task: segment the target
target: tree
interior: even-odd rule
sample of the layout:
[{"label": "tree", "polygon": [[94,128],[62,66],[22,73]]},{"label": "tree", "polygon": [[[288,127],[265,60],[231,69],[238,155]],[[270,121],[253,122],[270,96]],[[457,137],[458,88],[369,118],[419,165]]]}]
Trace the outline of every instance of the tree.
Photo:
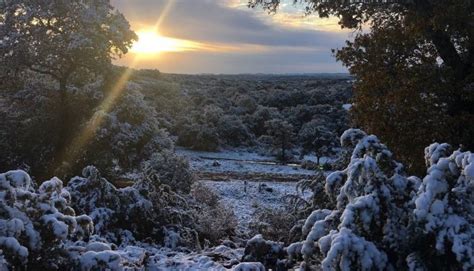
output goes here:
[{"label": "tree", "polygon": [[[414,172],[420,173],[423,169],[423,158],[416,153],[422,153],[422,147],[436,140],[447,141],[455,145],[462,144],[470,149],[474,147],[474,127],[465,124],[474,121],[474,93],[473,89],[474,69],[474,29],[472,25],[474,21],[474,2],[470,0],[455,0],[439,1],[433,0],[351,1],[295,0],[304,4],[307,13],[316,13],[321,17],[337,16],[342,28],[349,28],[357,30],[354,41],[348,41],[345,47],[335,52],[338,60],[342,61],[356,78],[353,116],[356,125],[363,127],[367,132],[378,134]],[[260,5],[272,12],[276,11],[281,1],[250,0],[249,5],[253,7]]]},{"label": "tree", "polygon": [[316,119],[303,125],[300,131],[299,130],[298,138],[304,150],[303,152],[310,151],[308,152],[314,151],[317,157],[317,162],[319,165],[321,156],[329,155],[333,153],[334,142],[337,140],[337,136],[325,126],[321,122],[320,120]]},{"label": "tree", "polygon": [[137,38],[136,34],[130,29],[130,25],[123,15],[112,7],[109,0],[34,0],[28,1],[16,0],[0,1],[0,4],[0,63],[9,68],[7,73],[12,74],[27,70],[51,76],[59,85],[59,110],[62,138],[60,144],[66,142],[67,131],[71,130],[68,121],[69,112],[67,87],[72,77],[81,74],[102,74],[110,67],[112,58],[123,56]]},{"label": "tree", "polygon": [[279,157],[278,157],[282,162],[288,159],[286,152],[291,146],[294,134],[293,130],[293,126],[286,121],[279,119],[273,119],[265,122],[265,126],[267,129],[268,134],[272,137],[273,145],[275,148],[280,150]]}]

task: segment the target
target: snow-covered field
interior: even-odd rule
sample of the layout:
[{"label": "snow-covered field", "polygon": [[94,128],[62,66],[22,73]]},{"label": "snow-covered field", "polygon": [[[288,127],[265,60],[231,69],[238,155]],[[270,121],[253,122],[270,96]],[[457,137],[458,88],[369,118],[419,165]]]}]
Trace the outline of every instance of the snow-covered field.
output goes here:
[{"label": "snow-covered field", "polygon": [[[228,181],[201,181],[206,185],[215,191],[220,196],[223,203],[233,209],[238,221],[239,230],[245,234],[248,230],[249,224],[254,216],[255,211],[260,207],[275,209],[279,209],[285,206],[282,200],[285,196],[292,194],[296,194],[296,183],[292,182],[247,182],[243,180],[230,180]],[[304,196],[310,196],[309,192]]]},{"label": "snow-covered field", "polygon": [[[233,209],[238,221],[239,230],[244,234],[248,232],[250,222],[259,208],[279,209],[284,207],[283,198],[288,195],[297,195],[296,186],[298,180],[310,178],[315,175],[315,171],[303,169],[298,165],[278,164],[276,160],[272,157],[260,155],[256,153],[244,151],[235,151],[229,150],[221,152],[211,152],[195,151],[183,149],[178,149],[178,154],[182,156],[187,157],[190,162],[191,167],[200,178],[200,181],[213,190],[220,196],[223,203]],[[306,196],[310,196],[309,192]]]},{"label": "snow-covered field", "polygon": [[289,176],[294,175],[303,177],[305,176],[309,177],[315,175],[314,171],[303,169],[297,164],[279,164],[273,157],[263,156],[256,153],[241,151],[206,152],[200,151],[194,151],[182,149],[178,149],[177,153],[188,158],[192,169],[198,173],[224,173],[233,174],[240,173],[249,174],[253,173],[262,174],[269,174],[270,179],[272,174],[274,175],[285,175]]}]

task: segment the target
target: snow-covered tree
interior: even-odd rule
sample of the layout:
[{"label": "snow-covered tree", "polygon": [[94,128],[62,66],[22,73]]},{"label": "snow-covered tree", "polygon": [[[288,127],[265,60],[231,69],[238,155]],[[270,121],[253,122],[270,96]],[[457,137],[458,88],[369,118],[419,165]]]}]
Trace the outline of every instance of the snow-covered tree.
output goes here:
[{"label": "snow-covered tree", "polygon": [[279,119],[273,119],[265,122],[265,126],[267,130],[268,135],[272,138],[273,148],[279,151],[278,158],[283,161],[287,160],[287,152],[292,145],[294,135],[293,126],[285,120]]},{"label": "snow-covered tree", "polygon": [[[80,149],[71,149],[76,152],[77,161],[71,161],[75,169],[74,172],[86,166],[91,163],[96,165],[108,177],[118,177],[124,174],[141,170],[145,163],[151,164],[152,157],[158,153],[170,153],[173,149],[173,143],[166,131],[162,129],[155,109],[147,104],[139,88],[136,84],[130,83],[126,88],[125,92],[119,99],[111,110],[107,112],[98,108],[94,114],[93,118],[83,125],[85,127],[93,127],[97,129],[89,131],[94,135],[88,145]],[[96,121],[100,126],[93,125]]]},{"label": "snow-covered tree", "polygon": [[40,73],[49,75],[56,79],[60,85],[61,96],[65,94],[68,81],[73,74],[81,70],[99,73],[104,71],[110,64],[112,59],[127,53],[128,49],[137,38],[134,32],[130,30],[130,25],[123,15],[112,7],[109,0],[92,1],[88,0],[59,1],[47,0],[34,0],[30,1],[10,0],[0,2],[0,34],[2,38],[0,44],[0,61],[2,65],[9,64],[14,68],[26,68]]},{"label": "snow-covered tree", "polygon": [[[81,75],[88,77],[93,74],[104,74],[110,69],[112,60],[125,54],[137,38],[136,34],[131,30],[128,22],[122,14],[112,7],[109,0],[34,0],[28,1],[18,0],[0,1],[0,63],[10,76],[23,71],[32,71],[52,77],[58,83],[57,106],[56,121],[59,125],[57,141],[55,150],[58,157],[61,153],[66,153],[65,147],[76,127],[71,126],[73,113],[68,87],[73,77]],[[57,161],[58,165],[63,161]]]},{"label": "snow-covered tree", "polygon": [[335,134],[331,131],[326,126],[321,124],[321,121],[317,120],[313,120],[303,125],[298,135],[298,139],[304,150],[304,152],[308,151],[309,152],[314,151],[316,155],[317,159],[317,164],[320,164],[320,159],[321,157],[330,155],[334,153],[335,141],[337,138]]},{"label": "snow-covered tree", "polygon": [[240,146],[244,145],[250,141],[251,137],[247,127],[245,126],[240,118],[234,115],[224,115],[218,122],[217,130],[219,135],[219,138],[223,140],[227,144],[234,146]]},{"label": "snow-covered tree", "polygon": [[425,150],[429,174],[422,180],[416,177],[409,177],[404,173],[402,165],[393,159],[393,154],[374,135],[368,135],[358,129],[350,129],[341,136],[341,145],[353,148],[350,164],[345,170],[333,172],[326,179],[326,193],[338,203],[335,210],[322,209],[314,210],[307,219],[302,229],[303,241],[290,245],[287,250],[292,259],[302,256],[304,260],[303,267],[308,268],[317,265],[324,270],[389,270],[394,269],[429,270],[435,267],[448,270],[469,270],[473,268],[474,233],[473,182],[474,155],[469,152],[456,151],[452,154],[447,144],[433,144]]},{"label": "snow-covered tree", "polygon": [[280,118],[281,116],[277,108],[263,106],[259,105],[256,110],[252,115],[249,115],[247,121],[248,125],[253,132],[257,137],[264,135],[267,131],[265,126],[265,122],[266,122],[273,119]]}]

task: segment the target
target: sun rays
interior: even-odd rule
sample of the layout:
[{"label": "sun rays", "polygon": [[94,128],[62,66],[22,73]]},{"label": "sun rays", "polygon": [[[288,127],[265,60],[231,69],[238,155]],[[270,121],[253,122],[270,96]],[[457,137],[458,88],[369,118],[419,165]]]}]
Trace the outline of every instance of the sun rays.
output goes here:
[{"label": "sun rays", "polygon": [[159,54],[165,52],[178,52],[196,50],[202,47],[199,43],[187,40],[177,39],[163,36],[158,33],[159,32],[147,30],[142,30],[137,33],[139,40],[135,43],[131,49],[131,52],[138,55],[142,55]]}]

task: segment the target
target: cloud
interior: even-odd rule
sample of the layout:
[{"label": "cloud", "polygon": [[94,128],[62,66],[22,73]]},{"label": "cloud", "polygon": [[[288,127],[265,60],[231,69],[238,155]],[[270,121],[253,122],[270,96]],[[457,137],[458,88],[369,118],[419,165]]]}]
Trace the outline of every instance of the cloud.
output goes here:
[{"label": "cloud", "polygon": [[[160,21],[159,32],[165,36],[197,42],[219,50],[207,50],[165,55],[161,55],[155,59],[139,63],[143,67],[151,67],[154,61],[156,68],[164,71],[193,73],[225,71],[229,73],[250,72],[339,72],[345,71],[340,64],[336,64],[329,49],[341,47],[348,36],[347,32],[312,29],[308,27],[309,23],[308,18],[303,18],[303,12],[296,8],[290,12],[285,12],[275,15],[269,15],[264,11],[253,9],[248,9],[241,0],[173,0],[112,0],[112,4],[125,14],[135,30],[150,27]],[[126,64],[128,60],[126,59],[118,63]],[[302,23],[298,23],[299,18]]]}]

